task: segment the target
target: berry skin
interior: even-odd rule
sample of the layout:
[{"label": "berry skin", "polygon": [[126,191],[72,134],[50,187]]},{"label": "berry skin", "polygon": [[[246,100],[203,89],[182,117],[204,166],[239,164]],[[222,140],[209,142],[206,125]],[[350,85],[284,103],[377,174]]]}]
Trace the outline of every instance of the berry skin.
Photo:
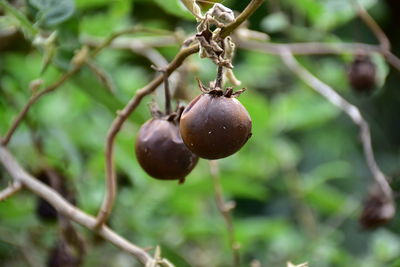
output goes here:
[{"label": "berry skin", "polygon": [[183,112],[180,123],[180,131],[184,142],[191,151],[200,157],[207,159],[217,159],[226,157],[235,153],[243,146],[250,137],[252,124],[249,114],[242,104],[233,96],[231,88],[224,93],[221,90],[215,89],[207,93],[202,94],[195,98],[186,108]]},{"label": "berry skin", "polygon": [[154,178],[162,180],[178,180],[183,183],[185,177],[190,173],[197,163],[198,157],[189,150],[183,142],[179,130],[178,123],[174,120],[169,120],[165,118],[153,118],[145,123],[141,128],[137,137],[135,150],[138,161],[143,169],[151,176]]},{"label": "berry skin", "polygon": [[348,75],[348,79],[351,86],[354,91],[360,93],[368,93],[372,92],[376,85],[376,68],[374,64],[368,56],[362,55],[358,55],[351,64],[349,68]]}]

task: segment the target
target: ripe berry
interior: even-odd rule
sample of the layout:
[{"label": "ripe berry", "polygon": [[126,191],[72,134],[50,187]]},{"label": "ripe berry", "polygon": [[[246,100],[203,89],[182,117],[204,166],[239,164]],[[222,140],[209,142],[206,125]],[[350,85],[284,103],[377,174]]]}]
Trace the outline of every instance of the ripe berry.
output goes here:
[{"label": "ripe berry", "polygon": [[184,142],[191,151],[201,157],[207,159],[217,159],[226,157],[233,154],[241,148],[251,136],[251,131],[252,123],[249,114],[242,104],[234,97],[241,93],[232,93],[232,89],[228,88],[225,92],[219,89],[209,90],[195,98],[186,108],[182,115],[180,123],[180,131]]},{"label": "ripe berry", "polygon": [[349,68],[348,75],[348,79],[351,86],[355,92],[362,93],[369,93],[373,90],[376,85],[376,68],[374,64],[370,59],[369,56],[363,55],[358,55],[351,64]]},{"label": "ripe berry", "polygon": [[146,122],[141,128],[137,137],[136,144],[136,156],[142,168],[151,176],[157,179],[164,180],[180,180],[180,183],[184,181],[185,176],[187,176],[195,166],[199,158],[189,150],[183,142],[179,130],[178,121],[171,115],[168,117],[154,118]]}]

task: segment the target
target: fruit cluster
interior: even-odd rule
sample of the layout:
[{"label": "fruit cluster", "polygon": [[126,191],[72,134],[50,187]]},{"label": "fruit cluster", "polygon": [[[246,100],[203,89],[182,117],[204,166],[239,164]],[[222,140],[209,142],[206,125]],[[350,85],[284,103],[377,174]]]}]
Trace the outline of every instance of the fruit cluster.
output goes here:
[{"label": "fruit cluster", "polygon": [[232,155],[242,147],[251,136],[251,119],[246,109],[236,98],[242,91],[234,93],[232,88],[222,89],[218,86],[207,88],[200,84],[201,89],[203,93],[191,101],[185,109],[179,109],[174,112],[168,112],[163,113],[159,111],[153,113],[153,117],[142,126],[136,139],[136,156],[142,168],[152,177],[162,180],[179,180],[180,183],[184,182],[185,177],[190,173],[197,163],[199,157],[206,159],[218,159]]}]

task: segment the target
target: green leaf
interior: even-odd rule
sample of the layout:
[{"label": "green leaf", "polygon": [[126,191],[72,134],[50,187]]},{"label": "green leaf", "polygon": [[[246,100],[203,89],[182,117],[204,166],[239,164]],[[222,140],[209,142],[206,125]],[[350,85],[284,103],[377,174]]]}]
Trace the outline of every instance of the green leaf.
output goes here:
[{"label": "green leaf", "polygon": [[7,13],[11,14],[18,22],[21,26],[21,28],[24,34],[30,38],[32,38],[36,35],[38,31],[22,13],[11,5],[6,1],[5,0],[1,0],[0,3],[0,7],[4,9]]},{"label": "green leaf", "polygon": [[[337,27],[347,22],[353,18],[357,15],[355,10],[353,1],[343,0],[297,0],[295,1],[289,0],[284,1],[296,9],[298,13],[302,14],[311,21],[313,26],[316,28],[327,31]],[[359,0],[359,3],[366,8],[370,7],[376,4],[378,0]]]},{"label": "green leaf", "polygon": [[29,0],[29,2],[32,6],[38,10],[38,14],[37,15],[39,19],[39,23],[45,26],[52,26],[60,23],[66,20],[71,17],[74,12],[75,6],[73,0]]},{"label": "green leaf", "polygon": [[167,12],[173,15],[183,18],[191,20],[194,20],[194,16],[183,7],[179,0],[155,0],[156,3],[163,9]]}]

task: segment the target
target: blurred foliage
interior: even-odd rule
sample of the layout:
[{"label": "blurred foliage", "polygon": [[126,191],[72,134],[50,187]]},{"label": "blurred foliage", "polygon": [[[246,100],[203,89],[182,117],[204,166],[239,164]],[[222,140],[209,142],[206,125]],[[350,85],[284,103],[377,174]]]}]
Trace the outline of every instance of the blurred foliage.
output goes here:
[{"label": "blurred foliage", "polygon": [[[242,150],[229,158],[220,160],[221,178],[226,198],[235,200],[234,220],[244,267],[256,258],[265,266],[284,266],[286,261],[301,262],[308,261],[311,266],[325,267],[332,266],[400,266],[400,226],[398,216],[386,227],[370,232],[361,229],[357,221],[361,206],[371,179],[358,138],[358,129],[346,116],[302,83],[285,68],[278,57],[239,50],[234,62],[236,75],[248,90],[239,98],[253,118],[253,136]],[[32,139],[33,134],[42,140],[44,153],[53,166],[63,171],[76,194],[77,206],[94,215],[98,210],[104,194],[104,144],[107,131],[115,115],[140,87],[145,85],[155,75],[147,58],[124,50],[105,49],[94,61],[108,73],[119,90],[112,96],[92,72],[86,67],[58,90],[42,98],[33,108],[13,138],[10,148],[25,167],[33,173],[40,171],[40,161]],[[163,255],[178,266],[229,266],[231,257],[224,222],[216,207],[208,163],[202,159],[183,185],[155,180],[147,176],[137,163],[134,152],[135,136],[141,124],[151,117],[147,106],[152,97],[146,97],[116,139],[116,162],[120,187],[115,208],[109,223],[117,232],[142,247],[161,246]],[[136,24],[174,31],[179,28],[189,34],[195,31],[195,20],[177,0],[114,0],[36,0],[20,1],[12,1],[29,19],[36,29],[50,33],[56,31],[55,52],[47,69],[41,72],[46,52],[44,44],[20,48],[11,44],[0,48],[0,131],[4,135],[15,115],[30,97],[29,84],[33,79],[42,79],[45,85],[51,84],[64,72],[83,38],[104,38],[113,32]],[[250,28],[267,32],[276,42],[376,42],[370,32],[357,17],[350,0],[272,0],[266,2],[250,19]],[[398,118],[400,95],[398,88],[400,76],[377,55],[373,58],[379,69],[379,89],[372,97],[352,94],[346,80],[346,67],[352,56],[338,56],[306,56],[299,58],[308,69],[359,107],[370,123],[377,159],[398,189],[400,131]],[[26,266],[26,254],[41,267],[46,261],[47,256],[57,239],[57,224],[41,221],[35,214],[36,197],[26,190],[0,204],[0,261],[2,266]],[[136,260],[106,242],[102,242],[91,232],[78,228],[84,232],[88,250],[83,266],[137,266]],[[394,12],[395,1],[366,0],[361,2],[387,31],[396,52],[400,47],[396,32],[400,20]],[[195,55],[188,60],[195,72],[189,74],[185,88],[191,97],[199,92],[194,78],[198,76],[204,81],[214,80],[216,71],[212,63]],[[24,21],[18,21],[12,16],[0,16],[0,33],[14,26],[25,28]],[[225,0],[223,4],[235,10],[242,10],[248,1]],[[178,49],[177,45],[158,49],[170,61]],[[1,169],[0,183],[2,188],[8,184],[10,177]],[[157,38],[153,36],[136,35],[138,39]],[[23,30],[28,40],[33,38]]]}]

